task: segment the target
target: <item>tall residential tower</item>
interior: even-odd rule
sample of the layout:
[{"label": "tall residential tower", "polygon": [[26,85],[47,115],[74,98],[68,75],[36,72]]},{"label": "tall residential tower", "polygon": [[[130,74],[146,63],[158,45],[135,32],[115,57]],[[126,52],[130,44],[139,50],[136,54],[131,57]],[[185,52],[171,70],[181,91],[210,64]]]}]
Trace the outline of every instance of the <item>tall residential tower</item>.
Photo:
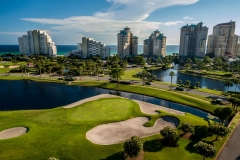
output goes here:
[{"label": "tall residential tower", "polygon": [[143,47],[143,54],[146,56],[157,56],[164,57],[166,52],[166,37],[162,34],[164,33],[160,33],[157,29],[156,31],[152,32],[148,39],[144,40],[143,43],[144,44]]},{"label": "tall residential tower", "polygon": [[44,31],[38,30],[30,30],[32,31],[27,31],[27,35],[23,35],[23,36],[18,38],[18,41],[20,54],[32,55],[33,54],[46,54],[52,56],[56,56],[57,54],[57,49],[54,42],[52,42],[52,40],[50,36]]},{"label": "tall residential tower", "polygon": [[222,57],[226,56],[229,57],[233,57],[233,58],[239,55],[240,55],[240,37],[234,34],[235,30],[235,26],[236,26],[234,21],[231,21],[227,23],[222,23],[217,25],[213,27],[213,34],[208,37],[207,53],[214,53],[215,56]]},{"label": "tall residential tower", "polygon": [[184,57],[188,56],[193,57],[203,57],[205,56],[206,42],[208,33],[208,29],[205,25],[204,27],[202,22],[201,22],[196,25],[193,24],[189,25],[188,24],[184,26],[181,28],[180,41],[179,51],[179,55]]},{"label": "tall residential tower", "polygon": [[117,40],[118,44],[118,56],[122,59],[127,56],[131,56],[138,55],[138,37],[134,36],[133,35],[130,30],[131,29],[127,27],[125,28],[123,29],[125,30],[119,30],[121,31],[117,34],[118,38]]}]

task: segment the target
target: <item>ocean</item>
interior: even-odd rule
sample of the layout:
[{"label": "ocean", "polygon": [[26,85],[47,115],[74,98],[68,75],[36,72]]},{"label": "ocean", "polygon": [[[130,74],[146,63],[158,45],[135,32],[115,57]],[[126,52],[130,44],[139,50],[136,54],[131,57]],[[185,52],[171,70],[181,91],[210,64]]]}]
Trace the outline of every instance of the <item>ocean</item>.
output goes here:
[{"label": "ocean", "polygon": [[[19,49],[18,45],[0,45],[0,55],[8,53],[17,54],[19,54]],[[64,55],[70,51],[72,50],[76,50],[77,46],[75,45],[56,45],[57,47],[57,54],[60,55]],[[167,45],[166,48],[166,54],[168,55],[172,55],[174,53],[178,53],[179,51],[179,45]],[[117,45],[106,45],[111,48],[111,54],[117,54]],[[138,53],[141,54],[143,53],[143,45],[139,45],[138,48]]]}]

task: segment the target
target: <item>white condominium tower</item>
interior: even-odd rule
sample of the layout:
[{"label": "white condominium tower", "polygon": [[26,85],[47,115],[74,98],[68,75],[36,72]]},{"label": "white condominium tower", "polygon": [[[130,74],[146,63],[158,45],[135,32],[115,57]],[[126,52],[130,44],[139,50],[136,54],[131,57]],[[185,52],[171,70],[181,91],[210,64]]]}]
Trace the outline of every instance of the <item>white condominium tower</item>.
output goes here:
[{"label": "white condominium tower", "polygon": [[44,31],[38,30],[30,30],[32,31],[27,31],[27,35],[23,35],[23,36],[18,38],[18,41],[20,54],[32,55],[33,54],[46,54],[52,56],[56,56],[57,54],[57,49],[54,42],[52,42],[52,40],[50,36]]},{"label": "white condominium tower", "polygon": [[152,32],[148,39],[144,40],[143,43],[144,44],[143,53],[146,56],[154,56],[165,57],[166,49],[166,37],[162,34],[164,33],[160,33],[157,29],[156,31]]},{"label": "white condominium tower", "polygon": [[129,56],[133,56],[138,55],[138,37],[134,36],[133,35],[130,30],[130,28],[126,27],[117,34],[118,38],[117,40],[118,44],[118,56],[122,59],[124,59],[124,57]]},{"label": "white condominium tower", "polygon": [[235,30],[235,26],[236,26],[234,21],[231,21],[227,23],[222,23],[217,25],[213,27],[213,34],[208,37],[207,53],[214,53],[214,55],[219,57],[223,57],[225,56],[234,58],[235,57],[239,55],[240,55],[240,37],[234,34]]},{"label": "white condominium tower", "polygon": [[184,26],[181,28],[180,41],[179,51],[179,55],[185,57],[187,56],[192,57],[203,57],[205,56],[206,42],[208,33],[208,29],[205,25],[204,27],[202,22],[201,22],[196,25],[193,24],[189,25],[188,24]]},{"label": "white condominium tower", "polygon": [[93,56],[98,56],[103,59],[110,57],[111,49],[112,48],[108,47],[104,44],[100,42],[96,41],[92,38],[84,37],[82,37],[82,43],[78,43],[77,50],[74,50],[69,53],[83,58],[87,58]]}]

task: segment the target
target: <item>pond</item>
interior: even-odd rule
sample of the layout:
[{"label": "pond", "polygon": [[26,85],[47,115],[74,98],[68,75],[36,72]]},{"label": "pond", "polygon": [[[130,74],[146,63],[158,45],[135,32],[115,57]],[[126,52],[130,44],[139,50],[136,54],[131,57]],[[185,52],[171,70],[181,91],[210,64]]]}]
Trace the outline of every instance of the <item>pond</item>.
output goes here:
[{"label": "pond", "polygon": [[[191,85],[196,85],[196,82],[200,82],[201,87],[204,88],[206,87],[210,89],[214,89],[222,91],[228,91],[228,87],[225,86],[223,81],[220,81],[207,78],[200,77],[188,75],[186,74],[179,73],[177,69],[170,69],[166,70],[158,70],[152,71],[152,74],[158,76],[156,77],[162,81],[167,82],[171,82],[171,78],[169,75],[169,74],[171,71],[175,72],[175,76],[173,76],[172,82],[177,84],[178,80],[182,80],[182,83],[185,83],[186,80],[190,80],[191,81]],[[238,91],[240,91],[240,84],[237,88],[236,87],[236,85],[231,86],[233,87],[229,87],[230,92],[231,91],[235,91],[235,87],[237,92]]]},{"label": "pond", "polygon": [[[184,105],[179,104],[171,102],[157,98],[131,93],[125,92],[119,92],[95,87],[75,86],[71,86],[62,84],[41,82],[36,82],[27,80],[17,81],[10,81],[0,80],[0,93],[1,97],[0,104],[0,111],[13,110],[18,110],[41,109],[48,109],[62,106],[90,97],[100,94],[108,93],[117,94],[123,97],[131,99],[141,100],[150,103],[162,106],[167,107],[181,111],[190,113],[203,118],[208,119],[212,116],[208,113],[201,110]],[[214,120],[218,120],[215,117]]]}]

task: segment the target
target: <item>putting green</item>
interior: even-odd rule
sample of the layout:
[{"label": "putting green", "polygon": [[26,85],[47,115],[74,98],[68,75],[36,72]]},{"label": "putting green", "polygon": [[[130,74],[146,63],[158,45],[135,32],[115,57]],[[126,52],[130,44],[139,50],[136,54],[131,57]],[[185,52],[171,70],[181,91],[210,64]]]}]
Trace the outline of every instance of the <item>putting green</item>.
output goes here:
[{"label": "putting green", "polygon": [[130,116],[132,112],[133,102],[126,99],[118,98],[109,98],[107,99],[102,99],[95,101],[87,102],[79,106],[73,108],[68,114],[69,117],[79,121],[85,122],[94,121],[113,121],[120,120],[126,118]]}]

